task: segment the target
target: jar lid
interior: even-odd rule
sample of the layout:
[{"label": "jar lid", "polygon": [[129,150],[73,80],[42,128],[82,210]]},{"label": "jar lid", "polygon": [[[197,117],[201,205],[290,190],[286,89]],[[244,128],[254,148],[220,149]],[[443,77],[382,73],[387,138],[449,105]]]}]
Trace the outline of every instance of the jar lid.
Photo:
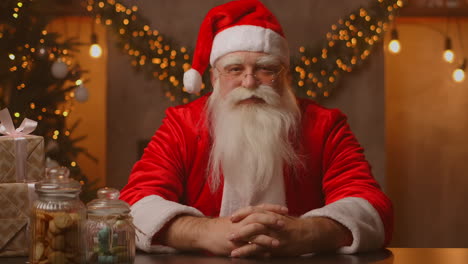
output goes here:
[{"label": "jar lid", "polygon": [[56,167],[52,168],[48,168],[46,171],[46,177],[41,181],[35,184],[36,192],[50,194],[75,194],[81,192],[81,184],[72,178],[69,177],[69,172],[68,168],[64,167]]},{"label": "jar lid", "polygon": [[118,199],[120,194],[119,190],[112,188],[105,187],[97,190],[97,197],[99,198],[93,200],[87,204],[88,213],[98,215],[116,215],[127,214],[130,212],[130,208],[129,204],[123,201]]}]

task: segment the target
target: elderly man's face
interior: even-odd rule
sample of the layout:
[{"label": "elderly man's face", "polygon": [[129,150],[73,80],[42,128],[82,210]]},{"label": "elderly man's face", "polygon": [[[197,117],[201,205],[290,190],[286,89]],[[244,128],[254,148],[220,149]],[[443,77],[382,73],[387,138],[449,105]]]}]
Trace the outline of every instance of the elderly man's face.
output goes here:
[{"label": "elderly man's face", "polygon": [[[255,90],[261,85],[271,86],[280,96],[282,92],[281,89],[280,80],[284,74],[285,70],[280,61],[279,58],[265,53],[257,52],[240,51],[227,54],[220,58],[215,64],[212,75],[212,82],[214,83],[219,79],[219,93],[223,98],[233,90],[239,87]],[[265,103],[263,99],[254,96],[252,97],[241,101],[240,104],[258,104]]]}]

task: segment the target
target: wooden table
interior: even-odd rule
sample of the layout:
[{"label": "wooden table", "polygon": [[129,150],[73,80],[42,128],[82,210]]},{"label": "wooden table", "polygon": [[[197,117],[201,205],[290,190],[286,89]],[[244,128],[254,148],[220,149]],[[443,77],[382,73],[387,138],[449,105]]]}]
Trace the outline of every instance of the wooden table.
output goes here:
[{"label": "wooden table", "polygon": [[[468,264],[468,248],[390,248],[377,252],[364,254],[350,255],[319,255],[303,257],[287,258],[251,259],[246,259],[214,257],[210,257],[194,255],[150,255],[140,253],[136,255],[135,264],[230,264],[246,264],[269,263],[280,264],[278,263],[293,264],[361,264],[365,263],[392,264]],[[26,264],[27,258],[23,257],[15,258],[0,258],[0,264]]]}]

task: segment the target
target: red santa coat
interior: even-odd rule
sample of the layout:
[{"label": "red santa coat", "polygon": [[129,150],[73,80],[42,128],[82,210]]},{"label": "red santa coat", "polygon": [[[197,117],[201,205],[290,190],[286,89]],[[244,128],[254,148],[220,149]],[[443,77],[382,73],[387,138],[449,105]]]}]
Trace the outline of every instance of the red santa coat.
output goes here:
[{"label": "red santa coat", "polygon": [[[391,202],[381,190],[378,184],[371,174],[370,167],[364,156],[363,151],[346,121],[346,116],[339,111],[326,109],[309,100],[298,99],[302,115],[300,142],[298,149],[305,158],[306,169],[299,170],[296,177],[286,168],[284,176],[286,203],[290,214],[296,216],[329,216],[351,229],[355,243],[365,243],[366,235],[358,239],[360,232],[369,233],[377,239],[366,239],[377,245],[356,246],[352,251],[342,251],[351,254],[361,248],[370,249],[382,247],[388,243],[391,237],[393,226],[393,214]],[[147,147],[140,161],[136,163],[131,173],[128,183],[121,192],[121,199],[131,204],[135,222],[149,233],[144,246],[140,246],[143,250],[152,251],[148,241],[166,222],[179,213],[190,213],[197,214],[193,207],[206,216],[219,216],[223,191],[223,184],[214,194],[210,191],[207,171],[210,149],[212,141],[205,120],[205,107],[208,95],[188,104],[169,108],[166,112],[166,117]],[[346,222],[354,222],[354,218],[360,218],[360,227],[354,227]],[[180,205],[189,206],[179,210],[172,209]],[[172,208],[171,213],[163,214],[167,207]],[[368,222],[374,222],[374,228],[369,228]],[[160,207],[166,201],[175,202]],[[156,210],[160,212],[152,212],[147,210]],[[150,214],[156,215],[152,220]],[[158,197],[151,201],[150,197]],[[163,219],[157,218],[159,213]],[[158,206],[152,208],[150,204]]]}]

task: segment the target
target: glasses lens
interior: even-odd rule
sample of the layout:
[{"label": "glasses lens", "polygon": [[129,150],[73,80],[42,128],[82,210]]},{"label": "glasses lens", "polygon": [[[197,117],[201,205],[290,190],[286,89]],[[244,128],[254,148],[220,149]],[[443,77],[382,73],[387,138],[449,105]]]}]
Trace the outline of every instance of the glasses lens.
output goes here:
[{"label": "glasses lens", "polygon": [[284,68],[280,66],[262,66],[255,69],[253,73],[249,73],[242,67],[229,67],[221,70],[217,69],[221,74],[230,79],[238,79],[240,80],[244,78],[248,75],[251,75],[259,81],[263,83],[268,83],[276,79]]}]

